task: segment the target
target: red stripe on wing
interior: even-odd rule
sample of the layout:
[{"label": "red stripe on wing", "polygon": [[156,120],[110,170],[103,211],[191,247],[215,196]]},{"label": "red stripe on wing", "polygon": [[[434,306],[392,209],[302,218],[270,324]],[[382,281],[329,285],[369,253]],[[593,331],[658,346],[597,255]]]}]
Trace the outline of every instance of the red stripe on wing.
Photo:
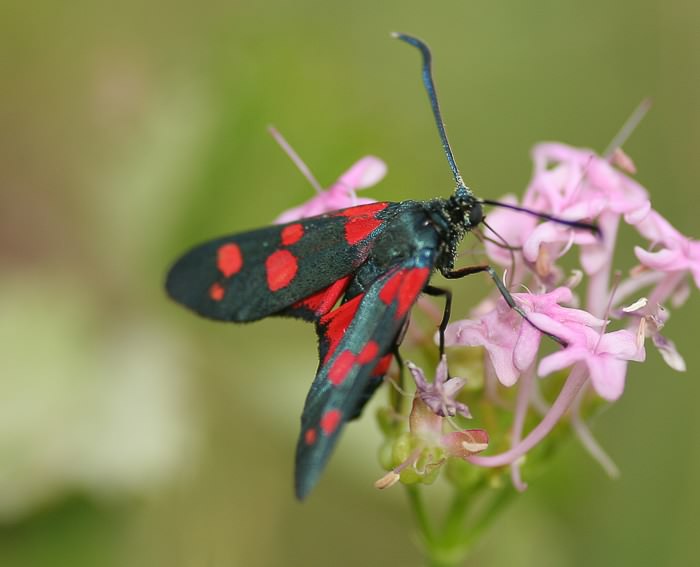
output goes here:
[{"label": "red stripe on wing", "polygon": [[355,297],[322,317],[319,322],[319,335],[321,342],[321,352],[323,365],[327,362],[333,354],[338,344],[339,344],[353,319],[364,295],[363,294]]},{"label": "red stripe on wing", "polygon": [[405,315],[427,283],[430,275],[430,269],[426,267],[420,268],[401,269],[389,279],[379,293],[380,299],[387,305],[397,301],[397,307],[396,318],[400,318]]},{"label": "red stripe on wing", "polygon": [[306,309],[318,317],[325,315],[334,307],[345,291],[349,283],[352,276],[350,275],[336,281],[331,285],[304,299],[298,302],[292,306],[292,310]]}]

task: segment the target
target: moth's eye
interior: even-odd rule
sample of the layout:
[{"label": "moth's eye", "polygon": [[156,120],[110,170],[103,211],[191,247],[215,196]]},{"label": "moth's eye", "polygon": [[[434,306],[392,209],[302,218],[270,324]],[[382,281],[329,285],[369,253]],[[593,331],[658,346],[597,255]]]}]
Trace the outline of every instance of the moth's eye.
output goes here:
[{"label": "moth's eye", "polygon": [[483,221],[484,216],[483,215],[483,210],[481,204],[477,202],[471,207],[469,214],[469,221],[471,226],[475,226],[479,224]]}]

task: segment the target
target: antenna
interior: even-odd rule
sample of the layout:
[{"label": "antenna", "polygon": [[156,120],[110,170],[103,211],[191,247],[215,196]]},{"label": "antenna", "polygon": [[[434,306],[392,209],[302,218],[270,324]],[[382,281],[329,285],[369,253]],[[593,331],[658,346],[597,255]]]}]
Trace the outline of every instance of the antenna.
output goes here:
[{"label": "antenna", "polygon": [[390,35],[395,38],[403,41],[415,47],[420,50],[423,64],[422,73],[422,79],[430,101],[441,142],[448,162],[456,182],[458,188],[463,188],[469,191],[462,178],[454,158],[442,118],[431,68],[432,58],[430,50],[426,44],[421,40],[415,37],[401,33],[395,32]]},{"label": "antenna", "polygon": [[599,227],[595,224],[583,221],[570,220],[515,205],[487,199],[478,199],[478,203],[505,208],[532,215],[543,220],[555,222],[573,228],[586,230],[595,234],[597,237],[602,238],[602,233]]},{"label": "antenna", "polygon": [[[432,56],[429,48],[422,40],[406,34],[395,32],[391,36],[403,41],[417,48],[421,53],[423,65],[422,70],[422,79],[430,101],[441,142],[448,162],[457,184],[457,190],[464,189],[471,197],[471,191],[464,183],[456,163],[446,132],[440,109],[432,72]],[[577,228],[591,231],[599,237],[603,237],[599,227],[592,223],[563,219],[555,216],[508,204],[486,199],[478,199],[479,203],[507,208],[529,214],[545,220],[556,222],[572,228]],[[644,105],[640,112],[644,112]]]}]

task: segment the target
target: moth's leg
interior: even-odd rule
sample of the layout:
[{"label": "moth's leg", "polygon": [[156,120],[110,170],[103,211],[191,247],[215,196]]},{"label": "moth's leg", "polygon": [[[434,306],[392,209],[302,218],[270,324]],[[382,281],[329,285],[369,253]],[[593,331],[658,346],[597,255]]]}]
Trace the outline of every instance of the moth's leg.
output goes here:
[{"label": "moth's leg", "polygon": [[445,288],[441,288],[429,285],[423,291],[428,295],[436,297],[440,297],[441,296],[445,298],[445,302],[443,316],[439,326],[439,350],[441,359],[445,352],[445,339],[444,334],[450,318],[452,302],[452,294],[451,290]]},{"label": "moth's leg", "polygon": [[507,304],[537,330],[550,338],[562,346],[567,346],[567,343],[562,339],[541,329],[529,319],[528,315],[517,305],[512,295],[505,285],[503,281],[497,273],[490,265],[483,264],[479,265],[469,266],[455,270],[443,271],[442,274],[445,278],[452,279],[458,279],[473,274],[485,272],[489,275]]}]

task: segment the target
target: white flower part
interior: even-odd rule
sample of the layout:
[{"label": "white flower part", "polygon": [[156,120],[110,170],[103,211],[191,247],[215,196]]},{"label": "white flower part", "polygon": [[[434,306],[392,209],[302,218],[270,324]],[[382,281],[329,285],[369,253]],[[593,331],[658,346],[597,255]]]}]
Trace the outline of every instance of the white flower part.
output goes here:
[{"label": "white flower part", "polygon": [[488,443],[471,442],[462,441],[461,446],[468,452],[473,453],[477,453],[483,451],[488,448]]},{"label": "white flower part", "polygon": [[647,306],[648,300],[646,297],[642,297],[630,305],[622,308],[623,313],[631,313],[639,310]]},{"label": "white flower part", "polygon": [[381,490],[388,488],[392,486],[397,483],[400,479],[400,475],[393,471],[389,471],[388,473],[374,483],[374,487]]}]

